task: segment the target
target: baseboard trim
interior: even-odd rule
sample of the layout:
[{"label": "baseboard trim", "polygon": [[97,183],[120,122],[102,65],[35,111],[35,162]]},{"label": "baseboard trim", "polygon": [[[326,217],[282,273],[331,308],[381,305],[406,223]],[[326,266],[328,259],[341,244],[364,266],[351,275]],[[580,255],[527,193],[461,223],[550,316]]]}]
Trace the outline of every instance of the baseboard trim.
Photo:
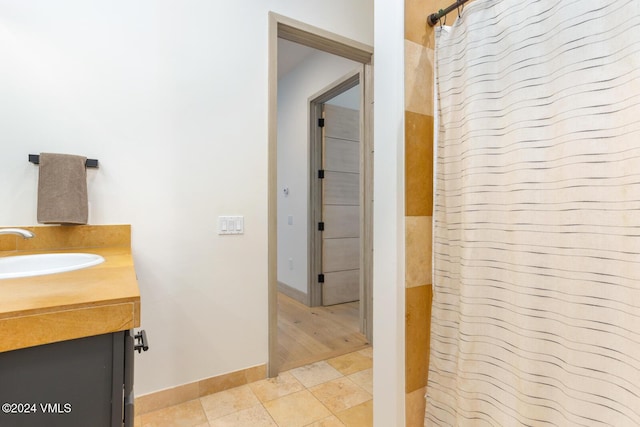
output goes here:
[{"label": "baseboard trim", "polygon": [[285,295],[309,307],[309,301],[308,294],[305,293],[286,284],[282,282],[278,281],[278,292],[282,292]]},{"label": "baseboard trim", "polygon": [[148,394],[141,396],[135,397],[135,414],[136,416],[151,412],[198,398],[204,396],[261,380],[266,378],[266,364],[265,364],[213,377]]}]

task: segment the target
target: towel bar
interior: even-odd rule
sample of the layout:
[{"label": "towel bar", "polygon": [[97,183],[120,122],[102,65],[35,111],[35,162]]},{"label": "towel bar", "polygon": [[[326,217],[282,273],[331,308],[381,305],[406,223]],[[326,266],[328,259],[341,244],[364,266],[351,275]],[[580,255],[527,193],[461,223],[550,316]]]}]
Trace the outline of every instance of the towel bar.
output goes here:
[{"label": "towel bar", "polygon": [[[87,159],[84,165],[88,168],[97,168],[99,167],[97,159]],[[30,162],[37,165],[39,164],[39,155],[28,154],[28,158],[29,162]]]}]

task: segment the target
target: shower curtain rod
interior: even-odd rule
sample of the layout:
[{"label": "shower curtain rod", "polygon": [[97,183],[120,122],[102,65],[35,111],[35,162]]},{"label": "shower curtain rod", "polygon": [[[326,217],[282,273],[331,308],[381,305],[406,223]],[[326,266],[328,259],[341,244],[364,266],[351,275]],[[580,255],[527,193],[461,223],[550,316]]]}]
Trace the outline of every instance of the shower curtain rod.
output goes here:
[{"label": "shower curtain rod", "polygon": [[457,9],[469,0],[458,0],[453,4],[444,9],[441,9],[437,12],[430,15],[427,19],[429,26],[433,27],[437,23],[438,23],[440,19],[452,11]]}]

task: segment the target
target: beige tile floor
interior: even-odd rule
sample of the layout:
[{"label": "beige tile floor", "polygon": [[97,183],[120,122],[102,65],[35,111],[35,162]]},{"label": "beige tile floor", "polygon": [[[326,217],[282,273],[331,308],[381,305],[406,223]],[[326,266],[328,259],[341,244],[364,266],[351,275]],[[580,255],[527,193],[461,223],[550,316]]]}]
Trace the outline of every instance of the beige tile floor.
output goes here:
[{"label": "beige tile floor", "polygon": [[283,372],[276,378],[263,380],[224,391],[136,417],[134,427],[244,427],[331,427],[335,426],[368,427],[373,425],[372,378],[372,348],[362,350]]}]

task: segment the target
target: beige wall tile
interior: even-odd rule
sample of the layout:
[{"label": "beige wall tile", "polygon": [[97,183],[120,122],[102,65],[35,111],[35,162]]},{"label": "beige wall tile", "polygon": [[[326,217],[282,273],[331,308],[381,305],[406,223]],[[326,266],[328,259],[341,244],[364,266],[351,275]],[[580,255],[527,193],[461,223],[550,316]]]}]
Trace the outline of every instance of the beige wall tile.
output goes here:
[{"label": "beige wall tile", "polygon": [[405,218],[406,235],[405,236],[406,288],[426,285],[432,283],[432,216],[410,216]]},{"label": "beige wall tile", "polygon": [[406,111],[405,116],[405,215],[410,216],[432,216],[433,208],[433,117]]},{"label": "beige wall tile", "polygon": [[427,46],[429,41],[433,39],[432,34],[434,30],[427,25],[427,17],[435,11],[432,6],[433,0],[429,1],[419,0],[405,0],[405,39],[409,40],[422,45]]},{"label": "beige wall tile", "polygon": [[423,427],[425,414],[426,403],[425,399],[426,387],[423,387],[410,393],[407,393],[405,398],[406,418],[406,427]]},{"label": "beige wall tile", "polygon": [[433,101],[433,81],[434,59],[434,51],[412,41],[405,40],[405,110],[426,115],[433,115],[434,108]]},{"label": "beige wall tile", "polygon": [[428,370],[431,308],[432,296],[432,288],[430,285],[406,288],[405,359],[405,375],[406,393],[412,392],[427,385]]}]

